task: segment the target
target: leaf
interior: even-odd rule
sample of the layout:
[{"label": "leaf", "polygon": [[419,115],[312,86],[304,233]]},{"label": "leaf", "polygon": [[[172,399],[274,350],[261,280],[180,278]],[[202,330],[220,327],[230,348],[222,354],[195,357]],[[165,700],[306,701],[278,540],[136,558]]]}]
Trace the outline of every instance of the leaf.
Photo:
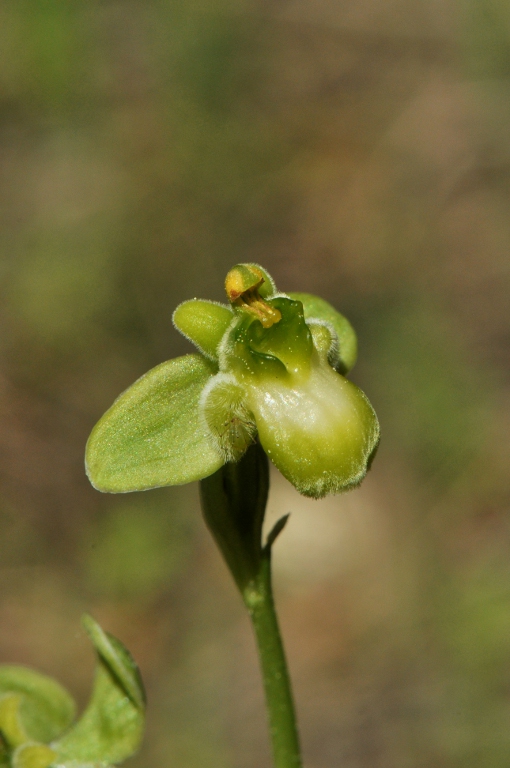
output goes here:
[{"label": "leaf", "polygon": [[354,366],[357,356],[357,339],[355,331],[349,321],[330,304],[322,298],[306,293],[294,293],[287,294],[293,299],[302,302],[304,311],[305,320],[319,320],[330,324],[338,336],[339,348],[338,354],[340,363],[338,369],[340,373],[345,374]]},{"label": "leaf", "polygon": [[199,355],[186,355],[161,364],[144,375],[118,398],[93,429],[86,447],[86,470],[92,484],[99,490],[107,492],[123,492],[141,490],[162,486],[184,484],[210,475],[222,466],[223,460],[209,437],[206,425],[199,412],[199,400],[205,385],[217,371],[216,365]]},{"label": "leaf", "polygon": [[287,513],[279,519],[277,521],[269,533],[266,540],[266,544],[264,546],[264,550],[271,552],[272,547],[276,540],[279,536],[285,527],[289,519],[291,513]]},{"label": "leaf", "polygon": [[[35,741],[48,742],[60,735],[73,721],[75,713],[75,703],[66,690],[51,678],[27,668],[14,665],[0,666],[0,696],[2,700],[0,707],[4,717],[10,719],[11,727],[15,728],[13,704],[15,705],[20,727],[25,731],[28,739]],[[16,746],[21,743],[21,732],[16,739],[14,732],[8,733],[9,728],[6,726],[5,735],[8,742],[12,738],[11,746]],[[5,723],[0,725],[0,730],[4,730]],[[17,697],[18,703],[13,702]]]},{"label": "leaf", "polygon": [[84,616],[83,623],[98,655],[98,665],[91,699],[79,722],[59,740],[51,745],[59,757],[54,763],[59,766],[81,766],[98,763],[102,765],[121,762],[136,751],[142,739],[145,720],[145,697],[138,669],[130,654],[120,641],[104,631],[90,616]]},{"label": "leaf", "polygon": [[97,622],[89,615],[85,614],[82,618],[82,624],[90,638],[97,653],[102,661],[106,664],[135,706],[143,710],[145,706],[145,694],[138,667],[127,650],[118,639],[103,630]]}]

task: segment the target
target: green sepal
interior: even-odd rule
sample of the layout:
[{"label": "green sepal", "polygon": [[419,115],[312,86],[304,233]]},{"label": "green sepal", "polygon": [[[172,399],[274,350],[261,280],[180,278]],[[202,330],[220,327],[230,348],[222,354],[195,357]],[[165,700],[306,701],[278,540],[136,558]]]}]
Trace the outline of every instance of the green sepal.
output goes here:
[{"label": "green sepal", "polygon": [[269,469],[267,457],[258,442],[250,446],[238,463],[227,463],[216,473],[201,481],[200,486],[201,507],[206,523],[217,543],[241,593],[246,589],[247,585],[255,579],[259,571],[262,554],[261,534],[269,488]]},{"label": "green sepal", "polygon": [[0,728],[9,747],[13,748],[26,741],[49,742],[61,734],[73,721],[76,707],[74,701],[65,689],[50,677],[21,666],[13,665],[0,666]]},{"label": "green sepal", "polygon": [[205,355],[213,360],[217,360],[217,348],[234,317],[232,310],[225,305],[205,300],[194,299],[184,302],[177,307],[173,315],[173,322],[177,330],[187,338]]},{"label": "green sepal", "polygon": [[57,756],[56,752],[47,745],[39,743],[28,743],[22,745],[15,750],[12,759],[12,768],[48,768],[53,765]]},{"label": "green sepal", "polygon": [[332,326],[338,338],[338,361],[335,366],[339,373],[346,374],[355,364],[357,357],[357,336],[350,322],[330,304],[322,298],[306,293],[298,293],[294,292],[288,294],[292,299],[302,302],[305,320],[317,320],[325,322]]},{"label": "green sepal", "polygon": [[68,768],[98,763],[102,765],[119,763],[134,753],[139,747],[143,734],[145,718],[144,709],[145,696],[138,669],[130,654],[120,641],[104,631],[90,616],[84,616],[83,624],[96,650],[98,662],[91,700],[79,721],[59,740],[50,744],[57,754],[55,764]]},{"label": "green sepal", "polygon": [[92,485],[103,492],[124,492],[148,489],[161,486],[185,484],[212,474],[223,464],[223,459],[209,437],[207,428],[199,413],[199,400],[205,385],[217,371],[217,366],[200,355],[187,355],[161,364],[144,375],[118,398],[93,429],[86,446],[86,470]]}]

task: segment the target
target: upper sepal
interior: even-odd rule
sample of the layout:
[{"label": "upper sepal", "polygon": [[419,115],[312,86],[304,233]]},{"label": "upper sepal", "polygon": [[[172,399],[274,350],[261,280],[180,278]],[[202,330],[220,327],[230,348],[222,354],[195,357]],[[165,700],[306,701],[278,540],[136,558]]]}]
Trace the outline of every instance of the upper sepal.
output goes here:
[{"label": "upper sepal", "polygon": [[199,409],[199,401],[204,387],[217,371],[216,365],[199,355],[187,355],[164,363],[150,370],[121,395],[95,426],[89,438],[86,449],[86,470],[91,483],[99,490],[107,492],[126,492],[163,486],[184,484],[210,475],[223,464],[223,459],[210,438],[207,427]]}]

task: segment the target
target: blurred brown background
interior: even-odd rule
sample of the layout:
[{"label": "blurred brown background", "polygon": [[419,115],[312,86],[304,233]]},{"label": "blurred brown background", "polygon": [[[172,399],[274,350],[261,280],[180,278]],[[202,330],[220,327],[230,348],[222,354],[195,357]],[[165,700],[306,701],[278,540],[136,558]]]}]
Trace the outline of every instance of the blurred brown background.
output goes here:
[{"label": "blurred brown background", "polygon": [[302,498],[275,473],[269,515],[293,514],[275,550],[276,589],[300,718],[306,768],[503,768],[510,765],[510,396],[510,5],[503,0],[246,1],[240,0],[3,0],[0,4],[0,449],[0,660],[29,664],[57,677],[85,703],[94,661],[78,620],[85,609],[126,643],[140,663],[149,697],[147,738],[132,768],[266,768],[270,763],[255,646],[239,599],[199,515],[196,486],[114,497],[94,492],[83,474],[83,450],[90,428],[118,394],[151,366],[191,349],[171,326],[175,304],[193,296],[222,300],[223,275],[237,261],[258,261],[272,272],[281,290],[304,290],[324,296],[349,317],[359,332],[360,358],[352,377],[366,391],[380,416],[383,437],[378,456],[362,489],[317,503]]}]

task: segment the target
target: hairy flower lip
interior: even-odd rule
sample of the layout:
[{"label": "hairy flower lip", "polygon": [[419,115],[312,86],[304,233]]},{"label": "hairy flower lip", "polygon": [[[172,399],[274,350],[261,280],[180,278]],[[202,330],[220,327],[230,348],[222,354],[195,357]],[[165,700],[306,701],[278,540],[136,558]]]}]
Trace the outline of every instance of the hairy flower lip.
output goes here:
[{"label": "hairy flower lip", "polygon": [[379,426],[372,407],[363,392],[320,360],[316,352],[309,373],[295,377],[290,385],[272,381],[258,387],[250,386],[247,400],[250,410],[254,415],[260,441],[265,451],[284,476],[304,495],[320,498],[330,493],[338,493],[358,485],[366,474],[369,459],[379,439]]}]

